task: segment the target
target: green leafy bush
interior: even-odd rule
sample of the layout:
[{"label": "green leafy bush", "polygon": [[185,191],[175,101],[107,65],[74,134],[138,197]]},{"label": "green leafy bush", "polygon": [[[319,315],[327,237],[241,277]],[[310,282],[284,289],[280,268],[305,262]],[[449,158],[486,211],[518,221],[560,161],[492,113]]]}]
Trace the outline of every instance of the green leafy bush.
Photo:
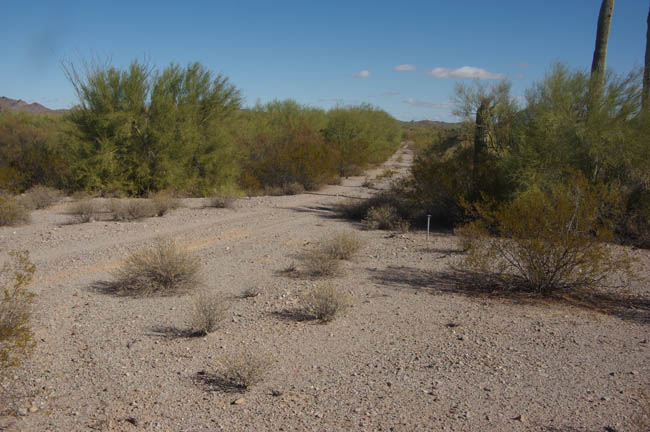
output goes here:
[{"label": "green leafy bush", "polygon": [[470,206],[476,219],[456,231],[461,235],[468,255],[465,260],[466,268],[479,272],[493,283],[506,289],[522,289],[544,294],[575,288],[592,288],[604,282],[612,273],[627,270],[629,262],[625,254],[615,253],[605,242],[613,239],[612,228],[619,199],[603,186],[597,187],[588,184],[583,177],[579,176],[565,185],[556,185],[546,188],[533,188],[509,203],[492,205],[476,203]]}]

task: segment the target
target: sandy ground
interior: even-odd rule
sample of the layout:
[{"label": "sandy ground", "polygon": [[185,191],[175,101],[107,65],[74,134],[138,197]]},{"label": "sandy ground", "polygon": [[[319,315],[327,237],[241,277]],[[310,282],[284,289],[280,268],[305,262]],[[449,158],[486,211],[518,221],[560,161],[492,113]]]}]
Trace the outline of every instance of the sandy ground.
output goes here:
[{"label": "sandy ground", "polygon": [[[204,209],[199,200],[185,199],[185,206],[163,217],[134,222],[96,222],[70,225],[64,203],[33,213],[33,222],[25,227],[0,228],[0,249],[28,249],[37,268],[33,289],[38,296],[34,328],[38,345],[21,378],[35,395],[24,401],[21,417],[0,419],[0,429],[34,431],[138,430],[185,431],[623,431],[635,430],[642,391],[650,395],[650,293],[646,283],[636,281],[629,289],[603,294],[595,300],[570,298],[551,301],[473,294],[451,275],[449,265],[460,257],[457,239],[449,233],[433,233],[429,241],[421,230],[401,235],[369,230],[334,217],[329,207],[349,196],[366,196],[374,191],[363,187],[364,177],[355,177],[317,192],[285,197],[261,197],[237,200],[234,209]],[[231,297],[228,318],[219,330],[203,338],[181,336],[189,324],[190,297],[123,298],[96,290],[98,282],[107,281],[128,253],[150,244],[159,236],[171,237],[193,253],[202,265],[208,286]],[[353,305],[347,314],[328,324],[297,320],[291,315],[302,294],[320,281],[283,275],[280,271],[294,262],[300,270],[300,256],[320,237],[345,229],[356,231],[365,243],[361,252],[332,283],[350,293]],[[263,381],[244,393],[223,390],[200,378],[218,370],[219,360],[246,349],[265,354],[273,360]],[[411,156],[403,149],[386,166],[402,172],[408,168]],[[647,271],[650,261],[649,251],[630,250],[639,261],[637,271]],[[249,287],[260,290],[258,297],[242,298],[240,294]]]}]

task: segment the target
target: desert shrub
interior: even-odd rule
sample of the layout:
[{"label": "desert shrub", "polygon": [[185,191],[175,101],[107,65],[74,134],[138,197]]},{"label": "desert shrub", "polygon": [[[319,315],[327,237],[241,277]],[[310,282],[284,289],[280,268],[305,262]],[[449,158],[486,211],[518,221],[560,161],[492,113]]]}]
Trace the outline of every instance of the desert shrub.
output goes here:
[{"label": "desert shrub", "polygon": [[125,199],[127,200],[112,199],[109,203],[109,210],[114,220],[119,221],[132,221],[156,216],[158,213],[158,208],[155,202],[144,199]]},{"label": "desert shrub", "polygon": [[380,206],[369,208],[367,212],[366,217],[363,221],[366,226],[370,229],[389,230],[393,230],[404,231],[408,230],[409,222],[401,218],[396,208],[390,205],[382,205]]},{"label": "desert shrub", "polygon": [[301,184],[296,182],[294,182],[287,185],[283,188],[284,190],[284,194],[289,195],[295,195],[303,193],[305,191],[305,187]]},{"label": "desert shrub", "polygon": [[113,286],[114,290],[123,294],[135,296],[160,295],[172,295],[186,292],[201,287],[200,265],[192,255],[182,250],[172,240],[160,239],[151,247],[140,250],[129,255],[121,268],[117,269],[113,274],[114,278]]},{"label": "desert shrub", "polygon": [[93,199],[89,198],[85,198],[74,202],[69,205],[65,213],[72,215],[76,223],[86,223],[91,221],[95,219],[99,211],[98,205]]},{"label": "desert shrub", "polygon": [[27,252],[9,252],[11,261],[3,266],[0,278],[1,287],[0,306],[0,403],[0,415],[8,405],[14,396],[12,391],[13,387],[11,383],[11,371],[19,366],[30,352],[34,344],[33,339],[33,334],[30,328],[30,320],[32,312],[33,294],[28,291],[27,287],[31,280],[34,272],[34,266],[29,260]]},{"label": "desert shrub", "polygon": [[359,237],[356,233],[348,231],[342,231],[327,236],[320,240],[317,247],[325,254],[339,260],[348,260],[357,254],[362,245],[361,239]]},{"label": "desert shrub", "polygon": [[63,134],[66,123],[61,115],[33,114],[23,111],[1,110],[0,115],[0,189],[6,189],[12,192],[24,191],[37,184],[62,187],[70,167],[65,162],[65,157]]},{"label": "desert shrub", "polygon": [[160,192],[153,195],[151,200],[155,209],[155,215],[161,217],[168,213],[170,211],[179,208],[181,205],[181,201],[169,193]]},{"label": "desert shrub", "polygon": [[371,188],[372,188],[375,186],[375,182],[371,179],[369,177],[365,177],[365,178],[362,184],[362,187]]},{"label": "desert shrub", "polygon": [[30,219],[29,211],[19,203],[17,199],[12,195],[0,192],[0,226],[13,226],[28,223]]},{"label": "desert shrub", "polygon": [[387,178],[390,178],[396,175],[398,173],[397,172],[391,169],[385,169],[378,175],[377,175],[376,179],[379,180]]},{"label": "desert shrub", "polygon": [[205,198],[206,207],[219,208],[232,208],[236,199],[232,196],[215,195],[207,198]]},{"label": "desert shrub", "polygon": [[206,335],[216,330],[221,322],[226,318],[227,306],[227,301],[221,293],[215,292],[210,292],[203,290],[193,299],[191,313],[191,328],[194,335]]},{"label": "desert shrub", "polygon": [[316,248],[307,252],[304,258],[304,262],[307,274],[314,277],[329,277],[337,275],[341,269],[341,261],[335,257],[324,251],[322,249]]},{"label": "desert shrub", "polygon": [[625,254],[616,254],[603,242],[612,240],[612,230],[617,198],[604,188],[590,185],[579,175],[565,185],[556,185],[545,188],[533,188],[509,203],[492,205],[475,203],[470,207],[476,219],[458,230],[468,254],[465,260],[465,266],[486,276],[486,280],[507,289],[521,289],[547,295],[555,291],[581,287],[590,288],[602,283],[613,272],[627,270],[629,263]]},{"label": "desert shrub", "polygon": [[61,191],[46,186],[36,185],[28,190],[20,197],[19,201],[28,209],[41,209],[49,206],[60,200],[62,195]]},{"label": "desert shrub", "polygon": [[333,320],[350,306],[350,296],[345,292],[337,288],[330,284],[324,284],[315,286],[303,299],[304,307],[304,311],[307,315],[324,322],[328,322]]},{"label": "desert shrub", "polygon": [[272,360],[268,355],[264,354],[254,353],[246,348],[240,351],[223,358],[220,362],[218,375],[220,375],[225,384],[243,390],[247,390],[252,386],[261,382],[265,374],[272,368]]},{"label": "desert shrub", "polygon": [[293,183],[298,183],[308,190],[313,189],[324,182],[331,172],[331,153],[322,136],[321,131],[326,124],[326,116],[322,110],[301,105],[291,100],[275,101],[254,107],[247,115],[250,128],[249,133],[242,136],[242,144],[247,153],[240,182],[247,189],[263,189],[267,187],[277,187],[282,188]]}]

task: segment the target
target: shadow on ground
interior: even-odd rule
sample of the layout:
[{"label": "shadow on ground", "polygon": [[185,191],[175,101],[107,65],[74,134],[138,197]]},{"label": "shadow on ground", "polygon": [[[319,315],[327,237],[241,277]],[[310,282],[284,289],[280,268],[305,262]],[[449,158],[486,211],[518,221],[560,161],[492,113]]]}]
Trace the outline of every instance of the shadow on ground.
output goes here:
[{"label": "shadow on ground", "polygon": [[227,393],[242,393],[247,389],[233,382],[222,375],[217,373],[209,373],[205,371],[200,371],[193,377],[193,381],[197,384],[201,386],[207,391],[213,391]]},{"label": "shadow on ground", "polygon": [[550,295],[544,296],[538,294],[500,289],[486,283],[486,275],[460,271],[446,271],[438,272],[400,266],[390,266],[383,270],[369,269],[372,278],[377,284],[396,289],[411,289],[436,294],[459,294],[471,297],[477,297],[497,299],[515,304],[547,305],[560,304],[614,316],[621,319],[647,325],[650,325],[650,298],[642,298],[611,291],[597,290],[588,291],[582,290],[576,290],[569,292],[561,292]]},{"label": "shadow on ground", "polygon": [[151,329],[151,335],[157,337],[168,339],[190,338],[194,338],[206,336],[208,334],[203,331],[199,331],[188,328],[180,328],[173,326],[156,326]]}]

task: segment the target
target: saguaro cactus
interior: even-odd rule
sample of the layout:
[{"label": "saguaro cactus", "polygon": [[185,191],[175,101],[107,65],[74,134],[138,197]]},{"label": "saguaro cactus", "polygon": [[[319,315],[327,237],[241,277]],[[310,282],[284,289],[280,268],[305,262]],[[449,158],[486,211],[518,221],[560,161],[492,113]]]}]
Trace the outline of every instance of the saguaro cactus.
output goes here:
[{"label": "saguaro cactus", "polygon": [[643,69],[643,91],[642,95],[643,109],[647,110],[650,105],[650,63],[650,9],[648,15],[647,27],[645,35],[645,66]]},{"label": "saguaro cactus", "polygon": [[595,80],[594,85],[598,88],[602,88],[604,82],[604,78],[606,66],[608,40],[614,5],[614,0],[603,0],[601,6],[598,19],[596,41],[592,64],[591,73],[592,80]]}]

